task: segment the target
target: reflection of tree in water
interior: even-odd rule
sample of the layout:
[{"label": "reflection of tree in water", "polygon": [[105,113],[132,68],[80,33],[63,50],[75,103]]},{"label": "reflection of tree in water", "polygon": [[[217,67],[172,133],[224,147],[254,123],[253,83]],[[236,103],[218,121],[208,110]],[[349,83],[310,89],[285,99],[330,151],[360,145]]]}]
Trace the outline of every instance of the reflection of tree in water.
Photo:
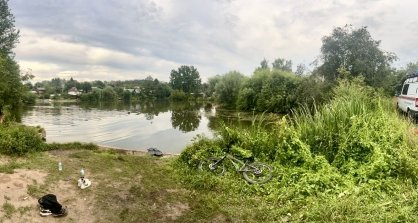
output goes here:
[{"label": "reflection of tree in water", "polygon": [[177,104],[172,106],[172,115],[171,120],[173,128],[177,128],[182,131],[184,132],[188,132],[196,130],[199,126],[201,118],[202,118],[200,114],[199,109],[202,105],[201,104],[193,103],[183,103],[181,104]]},{"label": "reflection of tree in water", "polygon": [[159,115],[159,113],[163,112],[163,113],[168,111],[170,106],[170,104],[166,101],[154,101],[150,102],[147,102],[134,105],[133,112],[135,112],[138,114],[144,114],[144,115],[147,120],[151,120],[155,118],[154,117]]}]

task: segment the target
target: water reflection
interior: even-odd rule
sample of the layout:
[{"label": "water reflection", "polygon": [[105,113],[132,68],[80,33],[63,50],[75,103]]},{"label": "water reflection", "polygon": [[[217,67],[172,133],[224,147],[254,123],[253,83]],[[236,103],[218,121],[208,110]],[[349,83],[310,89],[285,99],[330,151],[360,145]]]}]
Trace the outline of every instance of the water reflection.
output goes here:
[{"label": "water reflection", "polygon": [[209,103],[200,103],[192,102],[174,103],[165,101],[147,102],[130,104],[114,103],[81,104],[75,103],[40,103],[21,113],[22,122],[28,125],[40,125],[46,129],[48,142],[70,142],[75,141],[96,143],[100,145],[138,150],[144,150],[150,147],[156,147],[167,153],[180,153],[185,147],[198,134],[212,137],[220,122],[224,122],[230,125],[246,126],[251,125],[251,118],[241,118],[244,116],[230,111],[216,109]]},{"label": "water reflection", "polygon": [[202,117],[200,113],[200,109],[203,105],[200,103],[193,103],[187,102],[185,103],[172,105],[172,113],[171,120],[173,128],[178,129],[184,132],[188,132],[196,130],[199,126],[200,121]]}]

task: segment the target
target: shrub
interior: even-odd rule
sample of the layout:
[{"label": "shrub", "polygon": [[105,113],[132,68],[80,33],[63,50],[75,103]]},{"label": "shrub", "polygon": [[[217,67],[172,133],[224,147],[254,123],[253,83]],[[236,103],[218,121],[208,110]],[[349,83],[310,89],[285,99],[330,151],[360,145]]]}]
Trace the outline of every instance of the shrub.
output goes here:
[{"label": "shrub", "polygon": [[23,155],[31,152],[42,151],[44,150],[46,145],[39,134],[37,128],[24,126],[19,124],[14,123],[10,123],[6,125],[0,125],[0,153],[10,155]]},{"label": "shrub", "polygon": [[171,94],[170,99],[174,101],[183,101],[188,99],[186,94],[183,91],[179,90],[174,90]]}]

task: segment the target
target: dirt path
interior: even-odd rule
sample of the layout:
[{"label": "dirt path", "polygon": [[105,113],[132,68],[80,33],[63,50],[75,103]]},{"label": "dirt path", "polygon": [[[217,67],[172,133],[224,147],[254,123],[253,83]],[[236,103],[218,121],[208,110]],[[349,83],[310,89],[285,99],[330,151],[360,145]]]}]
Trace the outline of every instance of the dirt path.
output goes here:
[{"label": "dirt path", "polygon": [[[0,221],[5,223],[30,222],[95,222],[92,218],[92,201],[91,197],[84,197],[77,196],[80,190],[77,186],[76,179],[60,180],[56,185],[52,185],[48,192],[57,195],[58,201],[69,209],[68,215],[64,218],[55,218],[51,216],[43,217],[39,216],[39,208],[37,198],[33,197],[28,194],[28,187],[39,184],[44,181],[47,174],[37,170],[17,169],[14,174],[8,174],[0,173],[0,190],[3,194],[0,198],[0,202],[3,206],[0,211]],[[12,217],[7,216],[8,212],[4,210],[5,204],[10,204],[10,206],[15,211],[5,208],[13,212]]]}]

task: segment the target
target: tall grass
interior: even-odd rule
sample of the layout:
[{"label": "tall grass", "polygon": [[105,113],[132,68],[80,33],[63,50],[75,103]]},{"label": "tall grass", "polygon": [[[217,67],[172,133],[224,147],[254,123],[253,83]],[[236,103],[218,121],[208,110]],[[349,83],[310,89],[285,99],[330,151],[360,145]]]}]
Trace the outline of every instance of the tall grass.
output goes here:
[{"label": "tall grass", "polygon": [[[393,176],[399,174],[415,178],[416,169],[414,163],[406,160],[410,159],[404,154],[411,154],[411,151],[416,151],[416,147],[409,139],[415,138],[407,132],[411,124],[398,116],[389,99],[383,98],[373,89],[362,84],[359,80],[350,81],[342,80],[334,90],[334,99],[322,107],[316,109],[312,112],[305,108],[294,113],[294,130],[300,133],[300,139],[310,147],[310,151],[316,155],[323,155],[329,163],[338,168],[341,172],[368,178],[373,177]],[[409,171],[401,170],[403,165],[407,165]]]},{"label": "tall grass", "polygon": [[362,85],[360,80],[350,81],[346,80],[342,80],[334,90],[334,99],[320,108],[314,107],[313,111],[305,107],[293,113],[296,131],[300,132],[302,140],[311,146],[311,151],[316,154],[321,154],[325,156],[329,162],[333,162],[342,142],[342,138],[347,134],[354,121],[359,118],[364,117],[380,116],[393,113],[393,108],[389,107],[386,99],[381,98],[372,88]]}]

